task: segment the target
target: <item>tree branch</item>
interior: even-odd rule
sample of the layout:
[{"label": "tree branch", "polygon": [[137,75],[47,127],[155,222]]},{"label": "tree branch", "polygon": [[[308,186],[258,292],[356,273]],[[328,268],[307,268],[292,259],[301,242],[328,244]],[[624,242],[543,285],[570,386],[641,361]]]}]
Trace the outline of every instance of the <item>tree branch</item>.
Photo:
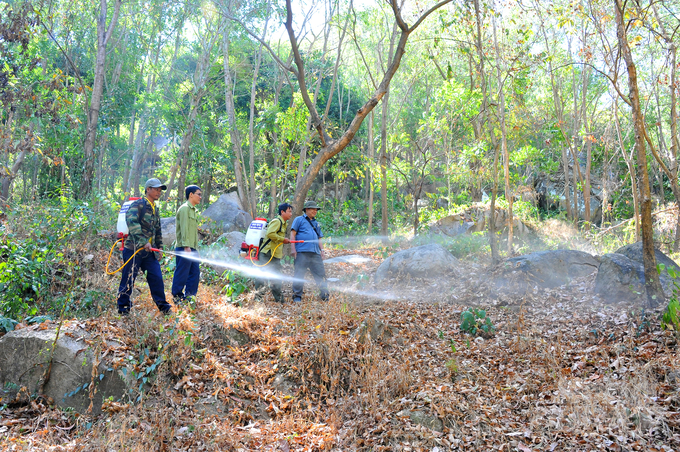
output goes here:
[{"label": "tree branch", "polygon": [[294,67],[290,65],[283,62],[269,45],[266,41],[265,41],[252,31],[240,20],[221,10],[221,14],[228,19],[237,23],[242,26],[244,30],[266,48],[271,55],[274,60],[284,69],[293,73],[298,77],[298,74]]},{"label": "tree branch", "polygon": [[411,32],[415,30],[428,16],[436,10],[445,5],[451,2],[453,0],[443,0],[435,5],[423,14],[409,30],[409,32]]},{"label": "tree branch", "polygon": [[286,0],[286,19],[285,24],[289,37],[297,71],[298,84],[300,88],[301,94],[310,114],[313,126],[317,131],[322,142],[322,146],[326,147],[331,138],[324,131],[323,125],[316,108],[310,97],[306,84],[304,65],[302,58],[299,51],[299,46],[292,25],[292,11],[291,0]]}]

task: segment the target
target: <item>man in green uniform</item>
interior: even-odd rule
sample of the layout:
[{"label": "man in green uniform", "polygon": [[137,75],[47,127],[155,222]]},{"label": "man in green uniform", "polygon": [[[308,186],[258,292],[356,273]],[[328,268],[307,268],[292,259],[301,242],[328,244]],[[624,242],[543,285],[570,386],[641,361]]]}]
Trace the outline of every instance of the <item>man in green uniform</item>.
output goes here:
[{"label": "man in green uniform", "polygon": [[180,206],[176,214],[176,245],[175,252],[181,253],[176,256],[176,264],[171,291],[175,304],[183,302],[189,297],[196,296],[200,278],[200,271],[198,258],[198,223],[196,206],[202,199],[202,190],[196,185],[189,185],[185,190],[187,202]]},{"label": "man in green uniform", "polygon": [[281,260],[283,256],[282,245],[290,243],[290,239],[284,238],[287,230],[287,222],[292,216],[292,206],[287,203],[283,203],[278,206],[278,211],[279,215],[269,223],[262,249],[259,254],[259,265],[263,265],[270,262],[262,269],[273,276],[266,282],[258,279],[255,280],[255,289],[259,291],[267,283],[271,286],[271,291],[275,301],[279,303],[284,303],[282,291],[283,282],[281,278]]},{"label": "man in green uniform", "polygon": [[[123,252],[123,261],[126,262],[134,255],[132,259],[124,266],[118,292],[117,302],[119,314],[128,315],[132,305],[130,298],[136,277],[139,270],[145,271],[152,298],[161,312],[165,314],[169,313],[171,307],[166,300],[160,264],[161,256],[159,252],[152,252],[151,248],[163,249],[160,217],[158,207],[155,203],[167,187],[161,183],[159,179],[153,178],[146,181],[145,186],[145,196],[132,203],[126,214],[126,221],[129,231]],[[133,254],[140,249],[144,249],[135,255]]]}]

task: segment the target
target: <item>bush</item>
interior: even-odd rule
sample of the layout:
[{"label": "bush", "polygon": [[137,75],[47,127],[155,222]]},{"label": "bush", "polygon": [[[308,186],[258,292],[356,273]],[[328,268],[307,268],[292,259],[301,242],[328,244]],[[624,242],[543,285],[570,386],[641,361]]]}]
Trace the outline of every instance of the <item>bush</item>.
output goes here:
[{"label": "bush", "polygon": [[[15,206],[13,210],[8,212],[9,220],[7,224],[12,226],[0,227],[0,315],[19,320],[26,316],[34,316],[42,310],[60,312],[68,292],[70,301],[77,299],[72,292],[67,289],[80,278],[82,270],[78,263],[78,255],[75,243],[91,245],[98,240],[106,240],[97,237],[96,233],[102,221],[110,220],[109,215],[95,213],[87,203],[81,203],[62,197],[52,204],[28,205]],[[94,306],[96,300],[101,299],[100,294],[88,294],[86,287],[81,307],[79,303],[77,310]]]},{"label": "bush", "polygon": [[38,311],[36,305],[39,300],[49,288],[50,278],[48,250],[33,243],[26,243],[19,241],[12,241],[7,237],[0,237],[0,292],[4,294],[0,299],[0,314],[12,318],[20,318],[24,315],[35,315]]},{"label": "bush", "polygon": [[480,335],[486,337],[493,336],[495,329],[486,313],[487,311],[474,308],[470,308],[461,313],[461,322],[460,329],[466,333],[475,336]]}]

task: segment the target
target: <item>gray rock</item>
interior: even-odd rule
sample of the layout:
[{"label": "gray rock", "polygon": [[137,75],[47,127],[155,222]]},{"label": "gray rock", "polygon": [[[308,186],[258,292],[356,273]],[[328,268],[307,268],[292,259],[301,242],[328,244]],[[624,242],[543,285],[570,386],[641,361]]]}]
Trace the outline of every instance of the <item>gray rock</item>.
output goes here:
[{"label": "gray rock", "polygon": [[[50,378],[44,389],[44,394],[54,400],[58,406],[65,408],[70,407],[81,413],[85,413],[90,405],[89,392],[89,385],[94,381],[97,390],[93,398],[93,413],[98,415],[101,411],[102,401],[110,396],[117,401],[126,394],[127,386],[119,370],[111,370],[107,362],[100,362],[96,371],[96,377],[91,376],[94,359],[93,350],[82,340],[90,337],[85,330],[74,328],[62,328],[59,338],[56,344]],[[8,333],[0,339],[0,387],[18,389],[25,385],[30,395],[39,391],[42,378],[49,364],[52,346],[56,336],[56,329],[52,328],[40,330],[38,325]],[[68,395],[81,388],[76,394]]]},{"label": "gray rock", "polygon": [[239,198],[238,193],[237,191],[231,191],[220,196],[220,198],[224,197],[223,199],[227,201],[232,202],[236,204],[240,210],[245,210],[241,201]]},{"label": "gray rock", "polygon": [[496,286],[500,288],[514,282],[519,284],[519,289],[523,290],[528,282],[543,288],[552,288],[569,283],[574,278],[587,276],[598,270],[599,262],[594,256],[584,252],[573,250],[553,250],[533,253],[509,259],[505,262],[501,277],[496,280]]},{"label": "gray rock", "polygon": [[[646,303],[646,297],[644,285],[644,280],[645,276],[643,264],[631,259],[623,254],[615,253],[602,255],[601,261],[595,283],[595,292],[607,302],[614,303],[625,301],[631,302]],[[667,273],[660,274],[660,280],[666,296],[670,296],[673,288],[672,280]]]},{"label": "gray rock", "polygon": [[167,248],[174,246],[174,242],[176,241],[176,217],[169,217],[167,218],[161,218],[161,228],[163,244]]},{"label": "gray rock", "polygon": [[450,272],[454,272],[459,264],[458,260],[447,250],[442,246],[438,244],[431,244],[400,251],[389,257],[379,266],[375,276],[375,282],[379,282],[389,277],[393,277],[406,274],[416,277],[425,278],[435,278]]},{"label": "gray rock", "polygon": [[203,216],[211,220],[211,224],[208,225],[209,228],[221,227],[223,232],[229,232],[237,230],[242,230],[246,229],[253,219],[249,213],[242,210],[237,202],[234,202],[232,194],[222,194],[219,199],[212,204],[203,212]]},{"label": "gray rock", "polygon": [[233,231],[228,233],[223,234],[218,238],[216,242],[220,245],[219,249],[221,250],[220,255],[239,256],[241,245],[245,240],[245,234],[239,231]]},{"label": "gray rock", "polygon": [[438,233],[454,237],[468,231],[474,224],[474,222],[468,221],[461,215],[449,215],[438,220],[434,223],[430,225],[430,233]]},{"label": "gray rock", "polygon": [[[638,242],[624,246],[615,251],[615,253],[621,254],[638,263],[643,264],[642,242]],[[664,264],[666,268],[673,268],[676,272],[680,273],[680,267],[670,258],[658,249],[655,249],[655,253],[657,264]]]},{"label": "gray rock", "polygon": [[346,255],[324,260],[324,264],[345,263],[357,265],[366,263],[371,262],[371,259],[364,256],[358,255]]}]

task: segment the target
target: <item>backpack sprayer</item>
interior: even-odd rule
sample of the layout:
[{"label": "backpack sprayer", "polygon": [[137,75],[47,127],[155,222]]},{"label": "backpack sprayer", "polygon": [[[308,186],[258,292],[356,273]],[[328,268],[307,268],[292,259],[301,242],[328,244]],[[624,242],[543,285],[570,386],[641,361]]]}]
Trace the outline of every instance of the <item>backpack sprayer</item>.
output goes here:
[{"label": "backpack sprayer", "polygon": [[[265,241],[268,223],[267,219],[261,218],[256,218],[249,226],[245,237],[245,241],[241,244],[240,256],[252,262],[255,267],[263,267],[269,264],[273,258],[276,249],[284,243],[279,244],[272,250],[270,260],[262,266],[254,263],[259,260],[259,253],[261,249],[268,244],[269,240]],[[304,240],[291,240],[290,243],[304,243]]]},{"label": "backpack sprayer", "polygon": [[[138,249],[121,267],[114,271],[109,271],[109,265],[114,249],[119,242],[121,243],[120,250],[121,252],[124,248],[125,239],[129,236],[129,230],[126,221],[126,214],[133,202],[134,202],[142,198],[136,197],[132,197],[122,205],[117,220],[117,239],[112,247],[105,267],[105,271],[108,275],[112,275],[122,270],[134,257],[138,253],[145,249],[143,248]],[[166,251],[155,248],[151,248],[150,251],[155,252],[162,252],[171,254],[175,254],[174,252]]]}]

